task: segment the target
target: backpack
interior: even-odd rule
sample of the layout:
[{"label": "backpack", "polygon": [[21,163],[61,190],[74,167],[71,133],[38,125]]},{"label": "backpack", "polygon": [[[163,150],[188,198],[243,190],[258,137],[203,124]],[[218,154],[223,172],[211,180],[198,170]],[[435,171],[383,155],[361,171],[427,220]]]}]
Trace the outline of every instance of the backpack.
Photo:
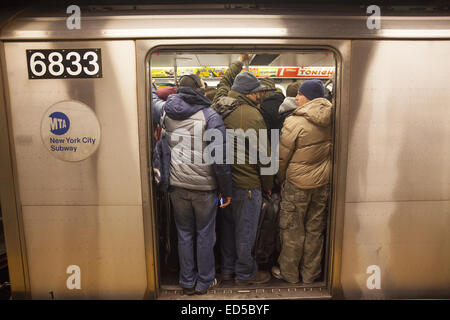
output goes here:
[{"label": "backpack", "polygon": [[159,190],[163,192],[167,192],[170,184],[170,171],[171,151],[167,139],[165,132],[164,120],[166,115],[165,111],[164,111],[157,129],[156,139],[157,141],[154,149],[152,158],[153,170],[153,176],[156,184]]},{"label": "backpack", "polygon": [[276,260],[281,249],[279,230],[279,215],[281,198],[279,193],[273,193],[270,197],[264,196],[259,220],[255,246],[254,248],[255,258],[258,264],[275,264]]}]

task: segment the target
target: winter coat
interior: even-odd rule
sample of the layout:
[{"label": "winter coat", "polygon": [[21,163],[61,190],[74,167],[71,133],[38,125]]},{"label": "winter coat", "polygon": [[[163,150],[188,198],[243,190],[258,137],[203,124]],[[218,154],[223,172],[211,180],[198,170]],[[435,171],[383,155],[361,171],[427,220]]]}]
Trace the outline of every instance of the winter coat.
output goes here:
[{"label": "winter coat", "polygon": [[152,163],[154,179],[156,184],[160,191],[167,192],[170,185],[170,168],[171,152],[164,130],[159,139],[156,143],[154,149],[152,159],[153,163]]},{"label": "winter coat", "polygon": [[285,178],[300,189],[313,189],[324,185],[328,183],[330,179],[331,169],[331,154],[332,142],[331,125],[332,105],[326,98],[317,98],[294,110],[290,116],[286,118],[280,139],[279,150],[280,159],[278,177],[281,183]]},{"label": "winter coat", "polygon": [[[238,164],[237,159],[237,137],[234,138],[234,158],[232,166],[232,175],[233,187],[244,189],[255,189],[263,187],[264,190],[272,190],[273,186],[273,175],[261,175],[261,168],[266,167],[270,167],[270,163],[266,165],[260,164],[259,151],[259,129],[267,129],[263,118],[256,104],[244,95],[234,91],[229,91],[227,96],[223,96],[211,106],[224,118],[224,123],[227,129],[231,129],[235,130],[240,128],[246,131],[249,129],[255,129],[258,139],[255,147],[257,148],[258,160],[256,164],[249,164],[249,140],[247,136],[245,139],[246,144],[245,149],[245,164]],[[268,143],[266,155],[270,155],[270,147]]]},{"label": "winter coat", "polygon": [[280,127],[280,131],[283,126],[285,120],[298,106],[295,97],[286,97],[283,102],[280,106],[278,110],[279,115]]},{"label": "winter coat", "polygon": [[160,98],[157,94],[157,90],[152,86],[152,104],[151,102],[152,109],[152,113],[153,123],[158,124],[160,121],[161,116],[163,112],[165,101]]},{"label": "winter coat", "polygon": [[[193,190],[213,190],[217,188],[225,197],[231,197],[232,188],[231,181],[231,170],[230,165],[226,164],[226,133],[224,124],[222,118],[210,107],[211,101],[190,87],[179,87],[177,94],[170,94],[164,108],[166,115],[164,123],[168,142],[171,150],[170,171],[170,185]],[[203,157],[204,150],[209,143],[215,143],[218,148],[222,148],[223,152],[222,164],[216,163],[208,164]],[[215,129],[219,130],[222,137],[222,141],[212,142],[203,141],[204,132],[209,129]],[[215,156],[214,151],[211,156]],[[222,143],[220,146],[216,143]]]},{"label": "winter coat", "polygon": [[280,125],[279,112],[279,108],[285,99],[282,93],[275,92],[269,95],[261,104],[260,110],[269,131],[269,138],[270,136],[270,129],[276,129],[280,130],[282,126]]},{"label": "winter coat", "polygon": [[234,80],[236,77],[241,71],[243,66],[242,62],[238,61],[236,61],[231,63],[226,73],[217,86],[217,89],[216,94],[213,101],[213,104],[219,100],[222,97],[228,96],[228,94],[230,91],[233,84]]}]

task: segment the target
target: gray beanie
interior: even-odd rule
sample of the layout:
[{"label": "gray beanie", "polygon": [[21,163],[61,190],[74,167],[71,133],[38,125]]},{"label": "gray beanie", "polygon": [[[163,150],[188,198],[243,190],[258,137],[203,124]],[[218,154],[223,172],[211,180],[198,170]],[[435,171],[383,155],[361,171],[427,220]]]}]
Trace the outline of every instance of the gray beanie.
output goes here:
[{"label": "gray beanie", "polygon": [[260,84],[260,83],[256,77],[252,74],[248,72],[243,72],[237,75],[231,88],[231,90],[244,94],[252,93],[266,90],[266,88]]}]

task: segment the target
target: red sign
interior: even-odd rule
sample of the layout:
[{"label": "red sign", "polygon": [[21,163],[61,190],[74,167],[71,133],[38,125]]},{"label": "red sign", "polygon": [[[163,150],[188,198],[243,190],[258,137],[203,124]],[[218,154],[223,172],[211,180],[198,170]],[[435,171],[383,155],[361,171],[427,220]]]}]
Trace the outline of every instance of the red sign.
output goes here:
[{"label": "red sign", "polygon": [[289,78],[298,77],[299,68],[295,67],[280,67],[279,69],[278,67],[277,77]]}]

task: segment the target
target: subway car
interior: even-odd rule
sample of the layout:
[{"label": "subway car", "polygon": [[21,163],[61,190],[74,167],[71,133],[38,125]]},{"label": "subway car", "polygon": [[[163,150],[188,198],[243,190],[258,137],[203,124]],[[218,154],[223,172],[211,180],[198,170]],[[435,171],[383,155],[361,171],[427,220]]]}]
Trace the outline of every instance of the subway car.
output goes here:
[{"label": "subway car", "polygon": [[282,91],[290,82],[313,78],[332,82],[333,123],[332,176],[321,280],[310,285],[292,284],[275,279],[264,285],[242,286],[224,282],[201,299],[365,299],[450,298],[450,61],[450,18],[447,12],[432,7],[426,10],[356,7],[335,11],[319,7],[261,8],[226,5],[166,6],[91,6],[23,10],[3,19],[0,31],[0,176],[2,256],[6,254],[12,299],[196,299],[184,294],[177,281],[176,245],[170,206],[166,197],[157,190],[151,174],[155,124],[153,120],[152,86],[175,85],[182,72],[196,72],[210,86],[217,85],[229,65],[241,53],[252,53],[253,59],[245,67],[259,78],[271,76]]}]

